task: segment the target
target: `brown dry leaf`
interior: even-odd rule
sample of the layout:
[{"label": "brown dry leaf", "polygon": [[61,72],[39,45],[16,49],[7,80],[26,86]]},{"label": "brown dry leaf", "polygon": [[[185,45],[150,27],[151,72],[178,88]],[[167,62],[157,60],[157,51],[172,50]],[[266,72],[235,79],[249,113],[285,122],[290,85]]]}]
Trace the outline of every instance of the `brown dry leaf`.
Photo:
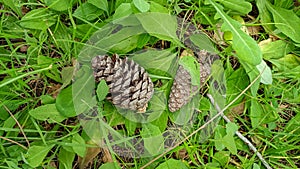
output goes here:
[{"label": "brown dry leaf", "polygon": [[176,152],[176,157],[179,159],[183,159],[187,157],[187,150],[184,148],[183,148],[179,150],[177,154]]},{"label": "brown dry leaf", "polygon": [[230,120],[233,121],[235,117],[240,116],[243,114],[245,107],[245,103],[243,102],[238,105],[230,109],[230,111],[231,113],[227,115]]},{"label": "brown dry leaf", "polygon": [[87,150],[86,156],[84,157],[79,157],[78,160],[79,168],[82,169],[86,168],[89,164],[93,162],[93,161],[97,156],[100,152],[101,154],[101,148],[99,147],[88,147]]},{"label": "brown dry leaf", "polygon": [[113,160],[109,150],[107,149],[109,148],[104,147],[106,148],[102,148],[103,156],[102,160],[103,160],[104,163],[111,162],[113,162]]},{"label": "brown dry leaf", "polygon": [[249,26],[251,27],[247,27],[247,28],[249,35],[252,35],[250,36],[255,35],[259,35],[259,33],[261,29],[260,27],[256,26]]}]

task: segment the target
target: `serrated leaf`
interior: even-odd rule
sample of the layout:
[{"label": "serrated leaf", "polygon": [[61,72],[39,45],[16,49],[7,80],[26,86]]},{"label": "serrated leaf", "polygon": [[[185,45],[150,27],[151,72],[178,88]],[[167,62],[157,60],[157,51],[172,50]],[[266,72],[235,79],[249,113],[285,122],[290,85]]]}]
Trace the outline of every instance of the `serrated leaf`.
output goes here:
[{"label": "serrated leaf", "polygon": [[97,87],[96,94],[97,92],[98,101],[101,101],[105,99],[107,94],[108,94],[109,90],[109,87],[107,85],[105,80],[101,80]]},{"label": "serrated leaf", "polygon": [[25,156],[27,161],[30,166],[35,168],[36,167],[40,166],[44,159],[48,153],[52,148],[55,145],[45,146],[39,146],[33,145],[35,146],[31,146],[28,150],[27,154]]},{"label": "serrated leaf", "polygon": [[272,84],[272,73],[270,67],[268,66],[264,60],[262,60],[262,62],[258,65],[256,67],[261,74],[261,77],[260,82],[264,84]]},{"label": "serrated leaf", "polygon": [[182,161],[173,159],[171,159],[173,158],[169,159],[166,161],[160,164],[156,169],[188,169],[188,168]]},{"label": "serrated leaf", "polygon": [[29,12],[24,16],[22,18],[20,22],[20,25],[25,28],[32,29],[41,30],[45,30],[54,24],[55,24],[57,15],[56,15],[48,9],[46,8],[38,8],[40,9],[36,9],[32,10]]},{"label": "serrated leaf", "polygon": [[300,36],[299,32],[300,28],[300,19],[292,10],[288,10],[283,8],[278,7],[274,7],[269,3],[267,3],[267,7],[268,9],[272,14],[275,22],[274,22],[276,27],[284,34],[286,35],[294,41],[298,43],[300,43]]},{"label": "serrated leaf", "polygon": [[133,3],[137,9],[141,12],[145,12],[149,11],[150,7],[150,4],[144,0],[133,0]]},{"label": "serrated leaf", "polygon": [[256,42],[251,37],[241,30],[241,24],[231,18],[226,14],[225,14],[220,5],[215,3],[213,0],[209,0],[209,1],[214,7],[217,11],[217,12],[224,22],[221,27],[222,31],[229,31],[232,33],[233,37],[232,45],[237,54],[238,58],[247,63],[253,65],[258,65],[262,60],[262,53]]},{"label": "serrated leaf", "polygon": [[60,114],[56,108],[55,104],[45,104],[47,105],[43,105],[29,111],[29,114],[34,118],[38,120],[46,121],[46,120],[50,123],[59,122],[63,121],[65,118]]}]

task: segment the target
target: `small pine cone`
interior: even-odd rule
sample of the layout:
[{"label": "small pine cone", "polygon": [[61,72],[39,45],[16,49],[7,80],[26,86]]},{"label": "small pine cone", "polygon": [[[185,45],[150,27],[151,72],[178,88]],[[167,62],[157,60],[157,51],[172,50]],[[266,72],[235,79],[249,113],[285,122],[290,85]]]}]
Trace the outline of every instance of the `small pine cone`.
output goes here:
[{"label": "small pine cone", "polygon": [[203,86],[205,82],[208,78],[211,73],[211,66],[215,60],[216,60],[220,57],[216,54],[212,54],[205,50],[202,50],[196,53],[197,61],[199,62],[200,68],[200,82],[201,86]]},{"label": "small pine cone", "polygon": [[[170,112],[174,112],[178,110],[183,106],[189,102],[193,96],[193,93],[197,92],[197,88],[196,86],[192,86],[191,77],[188,71],[184,69],[180,64],[179,67],[176,73],[169,97],[169,104],[168,104]],[[202,51],[196,52],[197,61],[199,62],[200,68],[200,87],[202,87],[208,78],[211,72],[211,66],[213,62],[214,61],[219,58],[219,56],[215,54],[210,53],[205,50],[200,50]]]},{"label": "small pine cone", "polygon": [[143,68],[133,61],[126,58],[121,60],[117,55],[112,58],[108,56],[98,56],[93,58],[91,62],[94,73],[94,76],[97,82],[105,80],[108,85],[110,89],[110,93],[107,98],[109,100],[116,106],[124,109],[137,110],[141,112],[145,111],[146,107],[154,92],[153,88],[153,84],[150,78],[144,68]]},{"label": "small pine cone", "polygon": [[197,92],[197,86],[193,86],[192,84],[191,77],[190,73],[180,65],[179,65],[178,69],[176,73],[169,97],[168,107],[171,112],[174,112],[178,110],[183,106],[189,102],[193,96],[194,93]]}]

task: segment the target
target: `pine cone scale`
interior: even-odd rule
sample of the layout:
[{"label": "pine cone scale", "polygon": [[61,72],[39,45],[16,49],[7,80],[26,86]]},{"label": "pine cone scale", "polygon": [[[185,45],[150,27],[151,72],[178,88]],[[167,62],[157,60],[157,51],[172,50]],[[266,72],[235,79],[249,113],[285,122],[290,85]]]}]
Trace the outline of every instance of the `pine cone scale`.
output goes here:
[{"label": "pine cone scale", "polygon": [[98,56],[92,59],[91,64],[93,69],[96,82],[98,82],[105,79],[110,89],[107,98],[109,100],[118,107],[125,109],[137,110],[139,111],[145,109],[154,92],[153,88],[153,84],[150,78],[144,68],[140,67],[138,64],[131,60],[118,58],[118,56],[111,58],[108,56]]}]

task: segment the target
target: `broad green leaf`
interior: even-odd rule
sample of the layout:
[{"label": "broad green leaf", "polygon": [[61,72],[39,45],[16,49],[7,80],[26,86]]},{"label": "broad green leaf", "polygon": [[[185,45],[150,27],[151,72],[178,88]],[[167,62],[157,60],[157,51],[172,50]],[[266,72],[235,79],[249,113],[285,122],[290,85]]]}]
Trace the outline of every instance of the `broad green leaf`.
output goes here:
[{"label": "broad green leaf", "polygon": [[131,135],[135,134],[136,131],[137,123],[133,121],[129,120],[126,118],[125,120],[125,124],[126,130],[129,136],[133,136]]},{"label": "broad green leaf", "polygon": [[247,14],[252,10],[252,6],[251,3],[244,0],[217,0],[215,1],[219,2],[224,5],[224,7],[228,8],[243,14]]},{"label": "broad green leaf", "polygon": [[72,117],[76,116],[76,113],[74,107],[73,101],[72,86],[70,86],[62,90],[61,91],[57,97],[55,105],[60,114],[64,116],[65,117]]},{"label": "broad green leaf", "polygon": [[145,123],[147,124],[143,124],[143,129],[142,127],[141,135],[144,141],[144,145],[147,151],[152,155],[156,155],[160,153],[164,150],[164,139],[160,130],[157,126],[155,126],[150,123]]},{"label": "broad green leaf", "polygon": [[251,37],[241,30],[241,24],[238,22],[229,17],[222,9],[220,5],[215,3],[213,0],[209,0],[210,2],[214,7],[221,18],[222,18],[223,22],[221,29],[224,31],[229,31],[232,33],[233,37],[232,46],[233,44],[233,49],[236,51],[238,58],[247,63],[253,65],[258,65],[262,60],[262,54],[256,42]]},{"label": "broad green leaf", "polygon": [[48,95],[44,95],[40,96],[41,102],[43,105],[55,103],[55,98],[54,98],[51,96],[47,94]]},{"label": "broad green leaf", "polygon": [[[82,51],[81,51],[79,59],[80,62],[85,62],[89,64],[90,64],[90,60],[94,57],[98,55],[105,54],[109,51],[113,49],[118,50],[116,49],[121,49],[120,46],[123,46],[127,44],[123,43],[133,38],[137,38],[137,35],[140,35],[145,33],[145,31],[142,27],[141,25],[128,26],[121,28],[123,29],[118,29],[117,25],[107,25],[98,31],[94,33],[90,40],[93,45],[91,46],[86,45]],[[128,51],[131,47],[132,46],[127,46],[124,50]],[[110,32],[114,30],[115,31],[114,33]],[[136,42],[135,44],[132,45],[136,45]]]},{"label": "broad green leaf", "polygon": [[277,41],[266,43],[265,43],[260,46],[263,53],[263,58],[267,60],[274,59],[278,59],[284,56],[292,51],[294,47],[293,45],[282,40],[277,40]]},{"label": "broad green leaf", "polygon": [[137,48],[143,48],[145,45],[146,47],[146,45],[149,41],[151,37],[150,35],[145,33],[146,34],[142,34],[138,36],[137,43]]},{"label": "broad green leaf", "polygon": [[253,128],[256,128],[262,123],[263,117],[264,112],[262,107],[259,102],[253,99],[251,99],[250,116],[251,124]]},{"label": "broad green leaf", "polygon": [[228,134],[224,136],[222,140],[222,142],[227,149],[233,154],[235,155],[237,154],[237,150],[235,142],[234,137],[233,135]]},{"label": "broad green leaf", "polygon": [[252,167],[252,169],[261,169],[261,166],[255,163],[254,163]]},{"label": "broad green leaf", "polygon": [[149,11],[150,7],[150,5],[147,1],[143,0],[133,0],[133,3],[137,9],[141,12],[145,12]]},{"label": "broad green leaf", "polygon": [[267,7],[268,9],[272,14],[275,22],[274,22],[276,27],[284,34],[290,38],[297,43],[300,43],[300,36],[299,32],[300,28],[300,19],[292,10],[288,10],[283,8],[278,7],[274,7],[269,3],[267,3]]},{"label": "broad green leaf", "polygon": [[86,145],[84,139],[77,133],[73,135],[72,138],[72,148],[76,154],[77,154],[81,157],[84,157],[86,153]]},{"label": "broad green leaf", "polygon": [[87,2],[86,2],[82,4],[74,11],[73,16],[75,16],[77,18],[84,20],[91,21],[97,18],[101,15],[103,14],[103,10],[99,10],[99,8],[98,8],[92,4]]},{"label": "broad green leaf", "polygon": [[71,9],[72,5],[70,0],[45,0],[45,4],[51,9],[58,11],[64,11],[68,9],[70,7]]},{"label": "broad green leaf", "polygon": [[203,49],[207,50],[207,51],[212,53],[216,53],[216,51],[212,43],[208,37],[207,35],[203,34],[194,34],[189,37],[192,42],[198,47],[200,48],[198,49]]},{"label": "broad green leaf", "polygon": [[159,128],[161,132],[165,131],[166,127],[167,129],[168,123],[168,113],[164,112],[157,118],[157,119],[151,122],[152,124],[158,127],[159,127]]},{"label": "broad green leaf", "polygon": [[[226,94],[227,104],[231,102],[234,99],[250,84],[248,76],[243,68],[239,68],[229,75],[226,74]],[[234,105],[237,104],[238,104],[243,100],[244,96],[241,97],[241,98],[236,101]]]},{"label": "broad green leaf", "polygon": [[128,38],[118,42],[118,43],[113,46],[110,50],[110,52],[115,53],[127,53],[137,48],[139,37],[139,35],[133,35],[135,36],[128,37]]},{"label": "broad green leaf", "polygon": [[151,35],[163,40],[167,40],[180,44],[179,40],[176,34],[177,28],[177,22],[176,17],[173,16],[168,14],[162,13],[142,13],[140,14],[136,14],[136,16],[139,20],[143,27],[146,31],[148,33]]},{"label": "broad green leaf", "polygon": [[297,56],[293,54],[289,54],[279,59],[271,59],[270,62],[274,65],[281,71],[285,71],[290,70],[294,68],[295,68],[300,65],[300,58]]},{"label": "broad green leaf", "polygon": [[170,159],[169,159],[166,161],[160,164],[156,169],[188,169],[187,165],[181,161],[180,160],[176,160],[172,158]]},{"label": "broad green leaf", "polygon": [[220,152],[216,152],[213,157],[215,161],[216,160],[219,164],[220,163],[221,166],[224,167],[230,162],[230,153],[227,151],[218,151]]},{"label": "broad green leaf", "polygon": [[25,157],[27,161],[30,166],[35,168],[41,165],[44,159],[48,153],[52,148],[55,145],[43,146],[38,146],[34,145],[29,148],[27,154],[25,154]]},{"label": "broad green leaf", "polygon": [[105,80],[101,80],[97,87],[96,94],[97,92],[98,101],[100,101],[104,100],[109,91],[109,88],[106,83]]},{"label": "broad green leaf", "polygon": [[129,3],[122,3],[115,11],[114,15],[113,16],[113,20],[115,20],[131,15],[133,12],[131,6],[131,4]]},{"label": "broad green leaf", "polygon": [[66,86],[70,84],[73,78],[74,67],[64,67],[61,72],[62,81],[63,85],[62,84],[61,89],[65,88]]},{"label": "broad green leaf", "polygon": [[45,30],[54,24],[55,24],[57,16],[47,8],[40,8],[32,10],[29,12],[24,16],[22,18],[20,22],[20,25],[25,28],[32,29],[41,30]]},{"label": "broad green leaf", "polygon": [[150,3],[150,12],[156,12],[165,13],[169,13],[169,10],[165,7],[158,3],[152,1],[148,2]]},{"label": "broad green leaf", "polygon": [[275,30],[276,29],[274,25],[275,24],[271,24],[269,23],[273,23],[272,15],[271,14],[267,9],[266,3],[268,3],[268,1],[264,0],[257,0],[256,3],[257,9],[258,7],[260,21],[262,24],[262,25],[267,32],[271,32]]},{"label": "broad green leaf", "polygon": [[92,73],[91,67],[88,65],[83,65],[78,71],[75,75],[74,81],[72,87],[72,94],[73,98],[74,106],[76,113],[72,115],[83,113],[93,107],[97,104],[96,98],[94,95],[95,85],[95,81],[93,76]]},{"label": "broad green leaf", "polygon": [[[253,66],[246,63],[241,62],[241,63],[243,67],[247,73],[249,77],[250,81],[251,82],[252,82],[260,75],[259,72],[256,67],[253,67]],[[260,81],[261,77],[259,77],[256,82],[254,82],[250,89],[251,90],[251,94],[254,98],[255,97],[259,87],[260,83]]]},{"label": "broad green leaf", "polygon": [[188,56],[183,56],[181,59],[180,57],[179,64],[184,67],[183,68],[189,72],[191,76],[192,85],[199,86],[200,86],[200,66],[198,62],[195,58],[196,57]]},{"label": "broad green leaf", "polygon": [[157,69],[165,72],[169,72],[172,70],[170,70],[173,66],[175,58],[176,58],[176,54],[172,53],[168,50],[148,50],[146,51],[141,53],[137,53],[133,55],[132,59],[141,66],[146,69]]},{"label": "broad green leaf", "polygon": [[262,60],[262,62],[258,65],[256,67],[261,74],[261,77],[260,82],[264,84],[272,84],[272,73],[270,67],[268,66],[264,60]]},{"label": "broad green leaf", "polygon": [[229,135],[233,136],[234,135],[237,130],[238,132],[238,127],[235,123],[229,122],[231,123],[227,123],[226,126],[226,133]]},{"label": "broad green leaf", "polygon": [[103,11],[108,12],[108,1],[106,0],[88,0],[87,2],[95,6],[100,9],[105,10]]},{"label": "broad green leaf", "polygon": [[34,118],[38,120],[46,121],[46,120],[50,123],[60,122],[64,120],[65,118],[60,114],[56,108],[55,104],[45,104],[47,105],[43,105],[29,111],[29,114]]},{"label": "broad green leaf", "polygon": [[66,150],[62,147],[61,147],[58,155],[59,167],[59,169],[68,169],[72,168],[75,157],[75,153],[73,152],[68,151]]},{"label": "broad green leaf", "polygon": [[147,122],[151,122],[159,118],[164,111],[166,107],[167,101],[165,93],[162,91],[155,91],[155,92],[152,97],[150,101],[149,102],[149,107],[150,105],[149,111],[151,112],[147,119]]}]

